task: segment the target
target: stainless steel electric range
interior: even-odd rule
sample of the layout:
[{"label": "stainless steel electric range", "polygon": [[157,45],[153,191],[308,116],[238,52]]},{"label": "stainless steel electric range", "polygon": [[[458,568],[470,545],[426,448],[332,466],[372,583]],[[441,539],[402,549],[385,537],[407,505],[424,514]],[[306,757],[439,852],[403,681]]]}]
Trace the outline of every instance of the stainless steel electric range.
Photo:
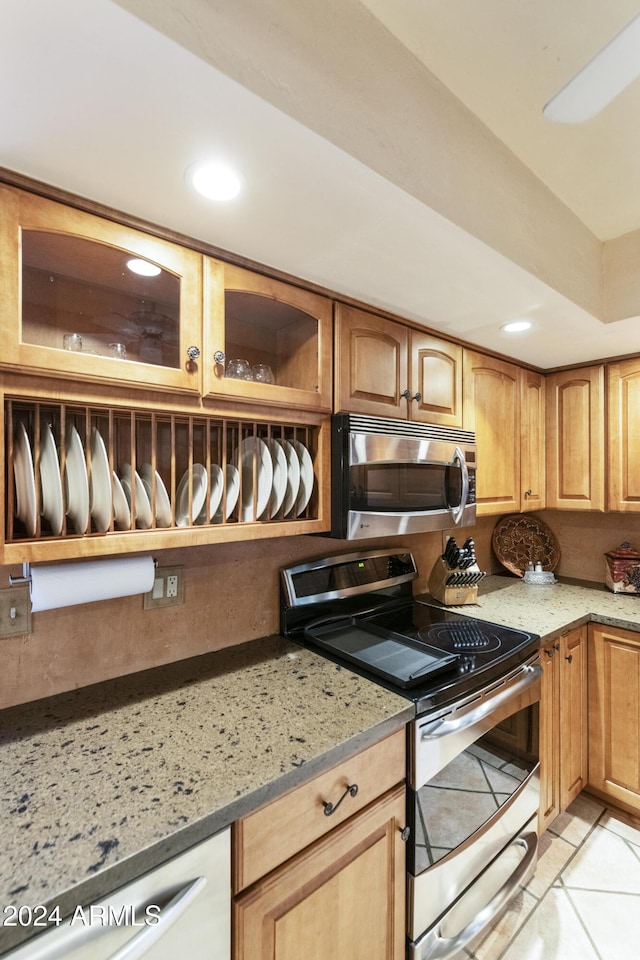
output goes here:
[{"label": "stainless steel electric range", "polygon": [[412,592],[418,569],[411,553],[381,549],[322,558],[281,571],[281,633],[413,701],[416,713],[408,731],[408,822],[412,833],[408,848],[408,957],[429,960],[455,957],[499,914],[536,868],[539,792],[538,704],[540,695],[539,637],[534,634],[501,626],[416,600]]}]

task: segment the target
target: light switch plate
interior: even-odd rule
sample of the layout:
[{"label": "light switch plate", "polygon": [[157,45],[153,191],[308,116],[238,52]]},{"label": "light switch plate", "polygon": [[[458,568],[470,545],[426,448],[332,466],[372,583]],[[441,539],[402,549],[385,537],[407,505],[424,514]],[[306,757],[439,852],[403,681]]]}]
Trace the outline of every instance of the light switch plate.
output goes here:
[{"label": "light switch plate", "polygon": [[6,590],[0,590],[0,638],[32,633],[31,622],[31,604],[28,586],[17,586]]}]

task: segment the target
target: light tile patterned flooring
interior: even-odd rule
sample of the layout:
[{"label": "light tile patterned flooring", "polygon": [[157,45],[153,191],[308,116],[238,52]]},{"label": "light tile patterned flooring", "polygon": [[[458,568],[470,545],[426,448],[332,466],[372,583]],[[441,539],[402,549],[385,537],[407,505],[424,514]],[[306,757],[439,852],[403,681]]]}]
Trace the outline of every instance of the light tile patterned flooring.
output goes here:
[{"label": "light tile patterned flooring", "polygon": [[563,815],[558,817],[540,840],[539,862],[535,875],[526,888],[511,903],[507,911],[490,932],[479,936],[460,956],[477,960],[637,960],[640,956],[640,830],[629,825],[617,815],[585,795],[580,795]]}]

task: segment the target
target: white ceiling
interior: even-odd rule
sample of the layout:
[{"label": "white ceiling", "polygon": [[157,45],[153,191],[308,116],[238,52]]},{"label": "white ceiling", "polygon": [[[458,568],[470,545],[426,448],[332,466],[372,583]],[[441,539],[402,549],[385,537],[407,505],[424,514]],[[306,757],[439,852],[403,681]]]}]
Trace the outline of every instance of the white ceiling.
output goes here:
[{"label": "white ceiling", "polygon": [[[594,0],[515,2],[511,0],[365,0],[330,0],[313,8],[313,22],[305,24],[318,48],[305,47],[284,0],[93,0],[24,0],[4,7],[0,44],[0,166],[87,197],[494,350],[545,368],[639,351],[637,316],[606,324],[520,256],[513,259],[478,228],[463,227],[402,183],[403,170],[388,171],[348,143],[354,125],[348,105],[383,69],[372,54],[371,72],[332,98],[329,56],[326,77],[317,66],[323,38],[329,47],[338,13],[375,17],[403,47],[409,67],[416,57],[510,149],[501,155],[487,130],[486,143],[511,171],[523,163],[556,195],[544,201],[565,217],[571,209],[588,245],[640,227],[640,199],[635,98],[640,96],[640,81],[602,116],[583,128],[550,127],[539,115],[545,101],[637,10],[624,0],[602,5]],[[235,204],[213,205],[193,195],[184,173],[198,158],[224,157],[240,168],[245,189]],[[512,340],[499,330],[501,322],[525,314],[534,321],[531,334]],[[311,101],[305,88],[324,96],[325,109],[300,122]],[[124,6],[158,22],[164,34],[130,14]],[[283,62],[276,41],[287,44],[295,70]],[[230,26],[244,12],[246,30],[233,35]],[[327,134],[340,119],[345,138]],[[359,40],[340,38],[347,50]],[[531,225],[515,223],[515,234]]]}]

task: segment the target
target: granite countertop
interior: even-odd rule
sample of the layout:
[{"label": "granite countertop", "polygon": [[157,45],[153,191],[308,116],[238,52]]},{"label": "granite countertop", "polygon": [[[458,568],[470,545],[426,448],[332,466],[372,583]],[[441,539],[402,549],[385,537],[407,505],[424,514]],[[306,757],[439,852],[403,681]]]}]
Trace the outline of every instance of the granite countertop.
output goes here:
[{"label": "granite countertop", "polygon": [[[551,585],[528,584],[519,578],[495,575],[488,577],[479,584],[477,604],[451,606],[446,608],[472,617],[536,633],[545,641],[551,640],[573,628],[590,621],[594,621],[634,631],[640,631],[640,595],[614,594],[603,585],[562,579]],[[438,606],[443,606],[426,594],[416,598]]]},{"label": "granite countertop", "polygon": [[[0,924],[7,905],[59,905],[62,916],[101,897],[222,828],[281,793],[404,726],[412,714],[411,703],[312,652],[275,636],[1,712],[0,750],[2,825],[0,848]],[[0,952],[7,950],[34,931],[0,927]]]}]

